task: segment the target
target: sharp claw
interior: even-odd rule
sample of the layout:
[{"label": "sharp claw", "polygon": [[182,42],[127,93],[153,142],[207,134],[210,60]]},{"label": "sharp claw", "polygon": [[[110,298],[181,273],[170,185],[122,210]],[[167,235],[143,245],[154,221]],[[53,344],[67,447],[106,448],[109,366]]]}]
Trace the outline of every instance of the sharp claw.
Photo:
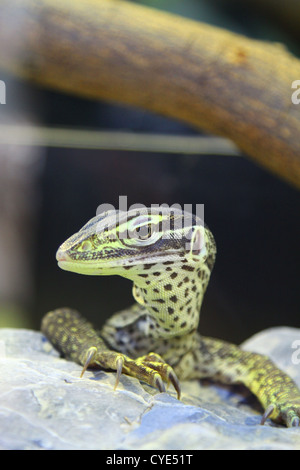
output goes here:
[{"label": "sharp claw", "polygon": [[160,393],[162,393],[166,391],[164,384],[162,380],[162,379],[159,374],[155,374],[155,385],[158,389]]},{"label": "sharp claw", "polygon": [[97,348],[95,347],[90,347],[87,352],[87,356],[82,371],[80,375],[80,377],[81,379],[83,375],[90,364],[94,358],[97,352]]},{"label": "sharp claw", "polygon": [[121,376],[124,363],[124,358],[121,356],[119,356],[116,361],[116,379],[114,387],[114,389],[115,391],[117,387],[119,383],[119,381]]},{"label": "sharp claw", "polygon": [[181,394],[181,389],[179,381],[177,377],[173,371],[169,374],[168,379],[172,384],[177,393],[177,399],[180,400]]},{"label": "sharp claw", "polygon": [[298,427],[300,425],[300,421],[298,417],[294,417],[296,418],[292,419],[291,424],[292,427]]},{"label": "sharp claw", "polygon": [[265,411],[261,419],[260,425],[264,425],[266,421],[270,416],[273,412],[275,408],[275,405],[269,405]]}]

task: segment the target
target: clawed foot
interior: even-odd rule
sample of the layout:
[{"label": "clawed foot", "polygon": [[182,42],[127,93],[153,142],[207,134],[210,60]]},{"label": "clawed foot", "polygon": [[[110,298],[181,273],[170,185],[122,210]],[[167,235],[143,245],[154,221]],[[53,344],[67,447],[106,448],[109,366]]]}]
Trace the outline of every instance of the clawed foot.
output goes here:
[{"label": "clawed foot", "polygon": [[156,388],[161,392],[166,392],[164,382],[172,384],[177,393],[177,398],[180,399],[181,391],[179,381],[172,367],[166,363],[157,353],[150,353],[135,360],[131,359],[124,355],[113,351],[102,351],[98,352],[96,347],[90,347],[87,352],[85,362],[81,374],[81,378],[88,367],[101,367],[114,369],[117,372],[114,390],[117,388],[122,372],[128,375],[136,378]]},{"label": "clawed foot", "polygon": [[281,383],[285,386],[281,386],[281,390],[275,389],[273,387],[273,392],[269,400],[269,404],[265,404],[266,408],[261,420],[261,424],[264,424],[268,418],[270,418],[279,423],[285,424],[288,427],[298,427],[300,424],[300,392],[296,384],[288,376],[283,376]]},{"label": "clawed foot", "polygon": [[300,395],[298,399],[297,397],[294,401],[292,400],[288,403],[281,403],[280,401],[275,404],[270,404],[265,411],[262,417],[261,421],[261,425],[265,424],[266,420],[269,418],[275,419],[274,420],[284,424],[288,427],[298,427],[300,424]]},{"label": "clawed foot", "polygon": [[[180,399],[181,391],[179,381],[172,367],[163,360],[158,354],[152,352],[148,354],[128,363],[125,362],[124,367],[124,372],[141,380],[157,388],[161,392],[166,392],[164,381],[168,384],[171,383],[176,391],[178,400]],[[127,368],[129,365],[128,371],[127,373]]]}]

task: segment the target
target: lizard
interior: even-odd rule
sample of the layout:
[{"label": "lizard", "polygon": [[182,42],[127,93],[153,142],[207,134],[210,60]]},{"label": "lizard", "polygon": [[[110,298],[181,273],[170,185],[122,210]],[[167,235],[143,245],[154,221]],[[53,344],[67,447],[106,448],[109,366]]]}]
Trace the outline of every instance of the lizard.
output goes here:
[{"label": "lizard", "polygon": [[208,378],[226,384],[243,384],[257,397],[264,411],[261,420],[262,425],[270,418],[289,427],[299,426],[300,410],[300,391],[292,379],[282,371],[266,356],[243,350],[238,346],[222,340],[200,335],[198,331],[201,304],[207,287],[216,257],[216,245],[212,233],[199,217],[177,208],[160,206],[155,208],[133,209],[126,211],[109,210],[94,217],[59,247],[56,256],[60,269],[87,275],[118,275],[133,281],[133,296],[136,302],[133,306],[112,315],[104,324],[99,332],[74,309],[62,308],[48,312],[42,320],[41,331],[64,357],[82,365],[81,377],[87,368],[98,368],[116,371],[115,390],[118,385],[122,372],[155,387],[161,392],[165,391],[165,382],[172,383],[180,400],[180,380]]}]

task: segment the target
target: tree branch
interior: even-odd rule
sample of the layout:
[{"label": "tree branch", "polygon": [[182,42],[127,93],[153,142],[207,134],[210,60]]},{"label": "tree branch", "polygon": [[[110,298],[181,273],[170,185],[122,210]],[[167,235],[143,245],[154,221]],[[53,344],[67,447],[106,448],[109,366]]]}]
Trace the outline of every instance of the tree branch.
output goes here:
[{"label": "tree branch", "polygon": [[232,139],[242,151],[258,163],[300,188],[300,106],[291,102],[292,82],[300,78],[300,61],[289,53],[280,45],[251,40],[224,30],[119,0],[0,0],[0,66],[11,72],[45,86],[87,97],[130,104],[181,120],[205,131]]}]

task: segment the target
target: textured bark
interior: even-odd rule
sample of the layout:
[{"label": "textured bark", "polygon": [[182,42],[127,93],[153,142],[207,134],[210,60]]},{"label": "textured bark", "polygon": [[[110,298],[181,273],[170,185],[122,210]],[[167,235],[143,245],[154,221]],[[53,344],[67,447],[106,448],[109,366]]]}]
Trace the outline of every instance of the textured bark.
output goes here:
[{"label": "textured bark", "polygon": [[300,188],[300,106],[291,102],[292,82],[300,78],[300,61],[289,53],[280,45],[252,40],[217,28],[123,1],[113,0],[0,0],[0,66],[9,71],[48,87],[96,99],[101,99],[129,104],[184,121],[200,129],[232,139],[247,156]]}]

